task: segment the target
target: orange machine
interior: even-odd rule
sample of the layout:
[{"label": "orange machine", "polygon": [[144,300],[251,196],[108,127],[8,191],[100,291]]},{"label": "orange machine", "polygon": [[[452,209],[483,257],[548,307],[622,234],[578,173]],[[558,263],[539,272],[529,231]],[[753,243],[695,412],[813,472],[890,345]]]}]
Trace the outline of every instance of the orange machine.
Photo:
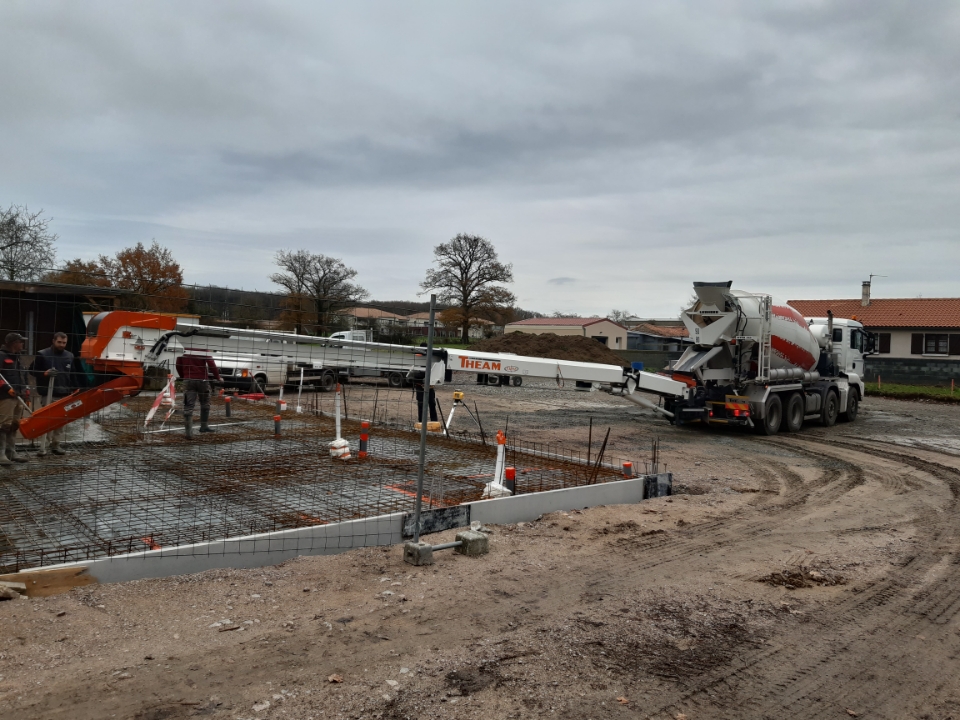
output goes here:
[{"label": "orange machine", "polygon": [[[104,376],[109,379],[96,387],[74,393],[37,410],[30,416],[20,421],[19,431],[25,439],[34,439],[129,396],[137,394],[142,389],[144,378],[144,362],[126,359],[127,353],[114,353],[120,357],[111,360],[107,351],[109,344],[122,332],[120,339],[133,342],[132,334],[120,328],[138,328],[174,331],[176,327],[175,317],[149,313],[122,311],[112,311],[98,314],[90,322],[87,329],[87,336],[82,345],[80,357],[91,365],[98,376]],[[130,350],[143,351],[143,347],[135,348],[131,346]]]}]

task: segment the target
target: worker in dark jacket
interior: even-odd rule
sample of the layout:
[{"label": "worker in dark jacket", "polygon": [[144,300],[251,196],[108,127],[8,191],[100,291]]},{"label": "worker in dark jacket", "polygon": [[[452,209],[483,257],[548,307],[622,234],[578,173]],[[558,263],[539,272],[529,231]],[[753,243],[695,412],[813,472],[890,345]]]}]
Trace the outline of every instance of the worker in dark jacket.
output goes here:
[{"label": "worker in dark jacket", "polygon": [[176,362],[177,375],[186,382],[183,411],[185,423],[185,434],[188,439],[193,438],[193,410],[199,397],[200,405],[200,426],[199,431],[203,433],[216,432],[209,427],[210,401],[211,390],[209,380],[211,376],[218,381],[222,381],[217,367],[212,357],[208,355],[181,355]]},{"label": "worker in dark jacket", "polygon": [[[41,350],[34,361],[32,372],[36,381],[37,392],[44,406],[49,402],[54,402],[73,393],[76,388],[73,373],[73,365],[74,355],[66,349],[68,338],[64,332],[55,332],[51,347]],[[41,443],[40,456],[44,456],[47,451],[46,441],[49,440],[50,451],[56,455],[64,455],[65,451],[62,446],[66,425],[48,433],[47,438]]]},{"label": "worker in dark jacket", "polygon": [[425,394],[425,378],[422,374],[413,378],[413,382],[418,411],[417,422],[421,422],[423,415],[423,409],[424,397],[426,394],[429,405],[428,409],[430,422],[438,422],[436,397],[434,388],[431,386]]},{"label": "worker in dark jacket", "polygon": [[16,332],[6,334],[4,344],[0,349],[0,465],[9,465],[13,462],[27,462],[26,458],[16,453],[16,437],[24,404],[29,397],[28,377],[19,359],[24,347],[25,339]]}]

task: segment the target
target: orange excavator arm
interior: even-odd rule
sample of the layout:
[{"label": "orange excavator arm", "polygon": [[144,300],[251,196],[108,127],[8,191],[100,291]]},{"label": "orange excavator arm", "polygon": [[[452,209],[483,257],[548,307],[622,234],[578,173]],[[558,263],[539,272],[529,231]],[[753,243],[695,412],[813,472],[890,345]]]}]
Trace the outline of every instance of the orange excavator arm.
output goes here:
[{"label": "orange excavator arm", "polygon": [[176,327],[176,318],[152,313],[113,311],[98,315],[89,322],[87,336],[82,345],[80,357],[91,365],[97,374],[112,376],[100,385],[84,391],[79,391],[37,410],[30,416],[20,421],[19,428],[21,435],[26,439],[34,439],[66,425],[71,422],[137,393],[142,389],[144,378],[144,363],[122,359],[110,359],[107,349],[111,341],[117,337],[133,342],[132,333],[121,329],[127,327],[173,331]]}]

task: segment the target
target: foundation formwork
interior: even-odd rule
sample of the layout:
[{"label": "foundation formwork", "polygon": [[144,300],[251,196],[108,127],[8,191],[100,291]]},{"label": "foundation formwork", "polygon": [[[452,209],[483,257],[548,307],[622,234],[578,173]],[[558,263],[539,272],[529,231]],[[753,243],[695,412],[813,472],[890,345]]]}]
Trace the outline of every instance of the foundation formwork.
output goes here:
[{"label": "foundation formwork", "polygon": [[[409,429],[415,407],[409,393],[391,393],[382,388],[365,388],[352,396],[351,417],[342,420],[342,436],[351,442],[353,457],[347,461],[330,459],[327,445],[335,436],[331,394],[320,394],[303,399],[300,414],[289,409],[281,413],[281,433],[274,435],[274,401],[250,402],[235,399],[228,419],[221,399],[214,400],[215,433],[184,439],[180,414],[172,417],[173,426],[161,426],[162,414],[145,428],[144,420],[153,398],[136,398],[112,408],[72,431],[79,439],[64,458],[48,456],[0,474],[0,573],[28,568],[371,517],[414,510],[419,436]],[[455,439],[432,434],[428,439],[424,491],[424,508],[445,507],[479,499],[493,474],[497,447],[487,439],[464,433]],[[542,446],[514,444],[507,461],[517,467],[517,494],[536,492],[620,479],[617,461],[598,466]],[[375,417],[366,458],[356,457],[361,417]]]}]

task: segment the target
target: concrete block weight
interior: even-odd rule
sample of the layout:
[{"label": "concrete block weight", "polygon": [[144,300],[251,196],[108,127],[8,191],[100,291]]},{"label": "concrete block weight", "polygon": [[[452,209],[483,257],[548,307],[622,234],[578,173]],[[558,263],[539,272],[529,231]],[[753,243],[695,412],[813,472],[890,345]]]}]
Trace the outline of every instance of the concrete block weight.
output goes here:
[{"label": "concrete block weight", "polygon": [[472,530],[467,530],[461,532],[456,535],[456,541],[460,541],[461,545],[455,548],[455,552],[472,557],[483,555],[489,553],[489,542],[487,534]]},{"label": "concrete block weight", "polygon": [[431,545],[421,541],[420,543],[408,542],[404,544],[403,558],[404,562],[417,566],[433,565],[433,549]]}]

